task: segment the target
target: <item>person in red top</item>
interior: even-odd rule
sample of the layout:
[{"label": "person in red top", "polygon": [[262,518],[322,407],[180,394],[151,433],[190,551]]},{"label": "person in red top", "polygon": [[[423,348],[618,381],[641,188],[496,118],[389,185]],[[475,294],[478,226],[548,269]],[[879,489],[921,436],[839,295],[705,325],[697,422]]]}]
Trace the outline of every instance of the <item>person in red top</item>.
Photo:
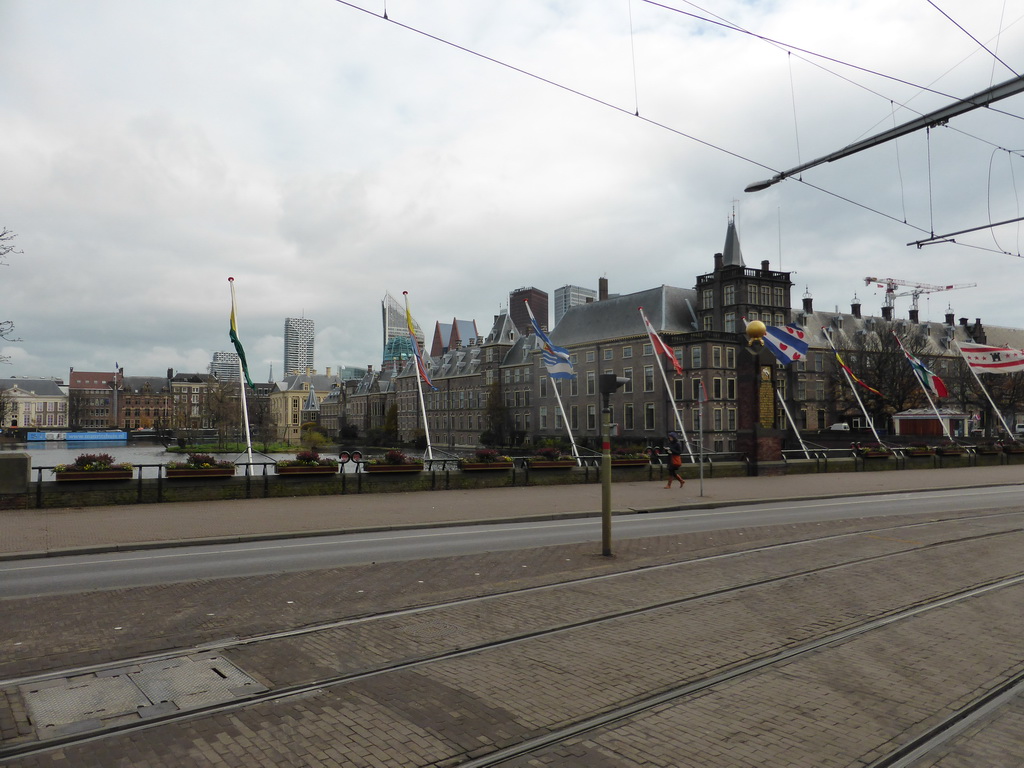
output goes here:
[{"label": "person in red top", "polygon": [[669,458],[668,463],[669,476],[667,485],[664,487],[667,489],[671,488],[674,480],[678,481],[680,488],[685,484],[685,480],[681,478],[679,473],[682,463],[682,451],[683,449],[676,432],[669,432],[668,435],[667,449]]}]

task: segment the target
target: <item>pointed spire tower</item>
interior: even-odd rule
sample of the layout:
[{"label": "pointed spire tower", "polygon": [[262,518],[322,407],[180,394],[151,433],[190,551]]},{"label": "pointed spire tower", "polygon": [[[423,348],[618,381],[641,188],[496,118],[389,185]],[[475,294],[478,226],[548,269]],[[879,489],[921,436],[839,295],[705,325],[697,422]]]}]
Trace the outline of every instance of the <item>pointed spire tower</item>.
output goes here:
[{"label": "pointed spire tower", "polygon": [[742,253],[736,228],[734,216],[729,219],[724,247],[723,248],[723,266],[727,267],[732,266],[745,267]]}]

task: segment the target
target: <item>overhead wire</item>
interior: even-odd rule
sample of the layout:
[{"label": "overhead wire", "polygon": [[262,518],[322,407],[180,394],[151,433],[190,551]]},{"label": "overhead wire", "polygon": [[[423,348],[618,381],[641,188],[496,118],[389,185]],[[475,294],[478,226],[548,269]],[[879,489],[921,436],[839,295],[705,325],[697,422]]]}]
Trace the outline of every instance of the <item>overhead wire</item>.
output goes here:
[{"label": "overhead wire", "polygon": [[928,4],[930,5],[971,39],[976,44],[990,55],[993,59],[1001,64],[1013,74],[1019,77],[1020,75],[994,52],[989,49],[962,26],[931,0],[927,0]]},{"label": "overhead wire", "polygon": [[[648,124],[760,168],[775,173],[778,169],[712,142],[639,114],[638,103],[633,112],[613,103],[468,47],[389,17],[385,9],[383,15],[358,5],[350,0],[333,0],[338,4],[388,22],[405,30],[586,100],[640,120]],[[790,51],[796,51],[937,95],[956,100],[954,96],[892,76],[779,41],[744,29],[717,17],[713,19],[684,11],[654,0],[639,0],[644,3],[744,34]],[[788,177],[792,180],[844,202],[923,233],[930,233],[928,230],[870,206],[796,177]],[[1024,117],[988,106],[987,110],[1020,119]],[[843,76],[826,69],[825,71],[853,83]]]}]

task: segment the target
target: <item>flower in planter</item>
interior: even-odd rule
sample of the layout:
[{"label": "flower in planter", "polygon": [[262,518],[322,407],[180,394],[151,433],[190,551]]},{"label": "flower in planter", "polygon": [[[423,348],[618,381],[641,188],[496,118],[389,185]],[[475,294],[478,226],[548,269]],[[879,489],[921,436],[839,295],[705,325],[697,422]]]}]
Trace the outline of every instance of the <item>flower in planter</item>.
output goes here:
[{"label": "flower in planter", "polygon": [[223,460],[218,460],[209,454],[189,453],[185,461],[178,461],[168,462],[165,466],[170,469],[200,469],[223,468],[235,468],[234,462]]},{"label": "flower in planter", "polygon": [[612,454],[612,458],[617,459],[646,459],[650,457],[641,449],[637,448],[618,448]]},{"label": "flower in planter", "polygon": [[868,454],[876,455],[883,454],[891,454],[892,452],[889,447],[879,443],[873,444],[865,444],[857,443],[855,445],[857,450],[861,455]]},{"label": "flower in planter", "polygon": [[367,463],[374,465],[382,465],[397,466],[411,464],[418,464],[423,463],[418,460],[412,459],[401,451],[396,450],[392,450],[385,453],[384,458],[371,460]]},{"label": "flower in planter", "polygon": [[552,447],[543,447],[538,449],[534,453],[535,460],[548,461],[570,460],[571,457],[563,454],[558,448]]},{"label": "flower in planter", "polygon": [[113,457],[109,454],[80,454],[72,464],[55,466],[53,472],[74,471],[81,472],[115,470],[131,470],[134,466],[130,463],[116,463]]},{"label": "flower in planter", "polygon": [[510,462],[511,458],[505,455],[499,454],[496,450],[484,448],[476,451],[474,455],[474,461],[480,463],[489,463]]},{"label": "flower in planter", "polygon": [[277,462],[277,466],[281,467],[298,466],[322,466],[337,467],[339,462],[335,459],[327,458],[322,458],[317,451],[311,449],[298,452],[293,460],[284,460]]}]

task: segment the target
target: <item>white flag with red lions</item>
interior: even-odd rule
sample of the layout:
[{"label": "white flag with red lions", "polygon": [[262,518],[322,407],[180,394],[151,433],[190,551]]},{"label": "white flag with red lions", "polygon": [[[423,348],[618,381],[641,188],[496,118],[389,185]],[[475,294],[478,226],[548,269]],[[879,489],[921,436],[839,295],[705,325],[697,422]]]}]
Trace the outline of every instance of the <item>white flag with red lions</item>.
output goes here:
[{"label": "white flag with red lions", "polygon": [[783,327],[773,326],[767,326],[764,341],[782,365],[787,365],[795,361],[806,359],[809,346],[806,331],[794,325],[788,325]]},{"label": "white flag with red lions", "polygon": [[961,354],[971,369],[979,373],[992,373],[1003,374],[1024,371],[1024,351],[1018,349],[1006,348],[966,342],[958,343]]}]

